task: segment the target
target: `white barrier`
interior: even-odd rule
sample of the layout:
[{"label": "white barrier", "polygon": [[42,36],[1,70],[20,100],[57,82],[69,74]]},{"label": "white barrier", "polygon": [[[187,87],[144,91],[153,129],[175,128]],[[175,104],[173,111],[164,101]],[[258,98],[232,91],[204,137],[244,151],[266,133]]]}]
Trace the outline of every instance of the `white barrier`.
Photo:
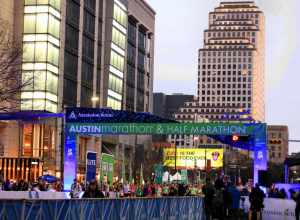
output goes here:
[{"label": "white barrier", "polygon": [[[263,215],[262,213],[263,220],[294,220],[295,218],[295,208],[296,204],[293,200],[283,199],[265,198],[264,200],[264,204]],[[248,197],[245,197],[245,201],[244,205],[245,211],[249,212],[250,205]],[[241,202],[241,208],[243,208],[243,204]]]},{"label": "white barrier", "polygon": [[0,191],[0,199],[40,199],[44,200],[55,199],[70,199],[69,192],[44,192],[26,191]]}]

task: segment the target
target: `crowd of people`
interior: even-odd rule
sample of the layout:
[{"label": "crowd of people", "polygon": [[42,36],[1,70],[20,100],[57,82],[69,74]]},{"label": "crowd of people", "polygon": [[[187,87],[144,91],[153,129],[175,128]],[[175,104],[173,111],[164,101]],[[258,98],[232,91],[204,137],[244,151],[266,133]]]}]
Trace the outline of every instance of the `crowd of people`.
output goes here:
[{"label": "crowd of people", "polygon": [[202,192],[201,185],[185,184],[178,183],[164,184],[156,184],[153,182],[145,182],[144,184],[124,183],[116,182],[111,185],[108,183],[102,183],[98,184],[96,180],[91,181],[88,185],[85,191],[83,190],[82,184],[80,184],[75,178],[72,185],[70,194],[72,198],[79,198],[82,191],[83,193],[82,198],[113,198],[136,197],[150,197],[173,196],[193,196],[200,195]]},{"label": "crowd of people", "polygon": [[[245,201],[245,196],[249,197],[250,206],[249,215],[251,220],[254,215],[257,220],[261,219],[261,213],[264,206],[264,197],[284,199],[289,197],[284,189],[279,189],[272,185],[266,194],[262,191],[258,185],[253,186],[251,182],[243,185],[240,179],[235,184],[228,176],[220,175],[215,179],[207,178],[205,184],[184,184],[180,182],[157,184],[152,181],[141,184],[115,182],[114,184],[98,182],[94,179],[86,185],[75,178],[71,186],[70,197],[75,199],[84,198],[109,198],[111,199],[133,197],[154,197],[187,196],[196,196],[200,195],[204,196],[204,208],[206,215],[206,219],[246,219],[243,205]],[[39,192],[44,191],[55,192],[59,192],[63,191],[63,185],[61,180],[58,178],[50,184],[40,176],[36,182],[31,183],[21,180],[16,182],[7,180],[0,179],[0,191],[34,191]],[[300,208],[300,194],[290,190],[290,196],[296,203],[295,215],[299,220]]]},{"label": "crowd of people", "polygon": [[204,206],[207,220],[213,219],[217,219],[221,220],[226,219],[232,219],[236,220],[241,219],[247,219],[244,212],[243,207],[240,207],[241,202],[240,201],[244,199],[242,196],[249,196],[250,207],[249,214],[249,219],[253,218],[258,220],[261,219],[261,211],[265,205],[263,204],[265,196],[264,192],[260,189],[258,185],[254,187],[242,185],[240,180],[236,184],[230,181],[230,178],[227,176],[218,176],[214,182],[208,178],[206,180],[206,184],[203,186],[202,191],[204,195]]},{"label": "crowd of people", "polygon": [[0,191],[44,191],[59,192],[63,191],[63,185],[61,180],[60,179],[56,179],[54,182],[50,183],[49,183],[46,181],[41,177],[39,177],[36,182],[27,182],[23,180],[16,181],[8,180],[4,181],[0,181]]}]

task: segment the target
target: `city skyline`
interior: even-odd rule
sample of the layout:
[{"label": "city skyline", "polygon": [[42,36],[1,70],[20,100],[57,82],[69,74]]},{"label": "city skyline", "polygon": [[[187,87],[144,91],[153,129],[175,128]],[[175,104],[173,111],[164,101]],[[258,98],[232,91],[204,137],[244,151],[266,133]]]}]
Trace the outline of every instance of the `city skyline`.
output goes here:
[{"label": "city skyline", "polygon": [[[189,4],[178,2],[175,6],[169,1],[148,0],[157,13],[156,28],[156,56],[155,65],[154,88],[154,92],[164,92],[168,93],[179,92],[196,95],[197,79],[197,50],[203,46],[203,37],[201,34],[208,26],[208,12],[217,7],[220,1],[215,0],[207,2],[190,0]],[[299,99],[293,92],[297,89],[297,84],[300,80],[294,69],[299,69],[300,67],[296,60],[299,55],[300,48],[298,36],[300,35],[296,27],[299,26],[298,15],[296,9],[299,2],[292,0],[287,4],[280,0],[270,2],[265,0],[254,1],[265,14],[266,20],[266,122],[269,124],[288,124],[290,133],[290,140],[299,137],[300,127],[295,119],[297,116],[297,110]],[[290,144],[290,153],[298,151],[295,144]],[[282,110],[281,106],[288,106],[287,110]],[[284,30],[285,35],[280,34]],[[184,26],[184,31],[180,28]]]}]

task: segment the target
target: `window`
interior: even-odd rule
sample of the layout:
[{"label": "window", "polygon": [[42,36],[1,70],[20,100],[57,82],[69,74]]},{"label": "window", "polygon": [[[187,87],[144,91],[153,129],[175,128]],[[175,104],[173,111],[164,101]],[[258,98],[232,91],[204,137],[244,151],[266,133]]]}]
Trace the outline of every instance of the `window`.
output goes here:
[{"label": "window", "polygon": [[114,4],[114,8],[113,17],[118,23],[125,27],[127,26],[127,17],[126,12],[121,9],[117,4]]},{"label": "window", "polygon": [[118,46],[123,49],[125,49],[126,39],[125,35],[118,30],[114,27],[113,26],[112,33],[112,39],[113,43],[114,43]]},{"label": "window", "polygon": [[46,72],[44,71],[35,71],[34,76],[34,90],[45,90],[46,84],[45,86],[46,82]]},{"label": "window", "polygon": [[111,65],[123,72],[124,68],[124,57],[121,57],[123,56],[117,54],[116,52],[112,51],[111,52],[111,57],[110,61]]},{"label": "window", "polygon": [[45,42],[36,42],[35,45],[35,61],[38,62],[44,62],[46,61],[47,53],[47,43]]},{"label": "window", "polygon": [[119,101],[109,96],[108,95],[107,102],[107,107],[111,107],[111,108],[120,110],[121,108],[121,101]]},{"label": "window", "polygon": [[109,81],[108,85],[109,89],[110,89],[120,94],[122,94],[123,86],[123,80],[120,78],[112,74],[109,74]]},{"label": "window", "polygon": [[92,35],[94,35],[95,29],[95,17],[91,14],[86,11],[84,11],[84,31]]},{"label": "window", "polygon": [[47,33],[48,21],[48,14],[44,13],[40,13],[42,14],[37,14],[36,17],[36,33]]},{"label": "window", "polygon": [[59,38],[60,27],[60,23],[59,20],[54,17],[55,16],[49,15],[49,25],[48,30],[49,28],[49,33],[56,37],[57,38]]},{"label": "window", "polygon": [[50,72],[48,70],[47,75],[46,87],[47,91],[48,91],[54,94],[57,94],[58,82],[58,77]]},{"label": "window", "polygon": [[36,17],[37,16],[33,15],[29,14],[31,15],[25,15],[24,18],[24,33],[35,33],[35,31]]},{"label": "window", "polygon": [[47,57],[48,62],[49,62],[57,66],[58,66],[59,50],[59,49],[50,43],[48,43],[48,59]]},{"label": "window", "polygon": [[35,47],[34,43],[29,43],[25,42],[27,43],[23,43],[23,61],[28,62],[33,62],[34,60],[34,45]]},{"label": "window", "polygon": [[83,43],[82,47],[83,51],[83,56],[88,59],[93,60],[94,56],[94,41],[91,39],[85,36],[83,36]]}]

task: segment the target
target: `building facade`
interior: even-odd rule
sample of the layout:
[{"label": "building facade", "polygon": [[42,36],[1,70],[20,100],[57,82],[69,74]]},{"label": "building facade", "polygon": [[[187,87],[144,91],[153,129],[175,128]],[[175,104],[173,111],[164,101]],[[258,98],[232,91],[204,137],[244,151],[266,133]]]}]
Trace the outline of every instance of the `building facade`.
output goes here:
[{"label": "building facade", "polygon": [[175,115],[179,110],[179,108],[183,106],[185,102],[191,102],[195,100],[195,97],[192,95],[177,93],[169,95],[167,95],[163,93],[154,93],[153,96],[153,111],[154,115],[160,116],[160,117],[168,119],[175,120]]},{"label": "building facade", "polygon": [[[144,1],[128,0],[33,0],[15,1],[5,1],[1,9],[1,19],[8,21],[13,38],[22,45],[22,60],[20,76],[24,82],[31,79],[31,83],[22,88],[19,107],[16,111],[64,112],[65,107],[100,107],[147,112],[152,112],[152,104],[155,11]],[[0,162],[0,169],[7,169],[11,167],[15,171],[5,173],[5,178],[16,178],[16,170],[20,169],[17,164],[19,159],[25,160],[24,171],[31,169],[31,160],[37,161],[37,172],[34,177],[46,172],[58,176],[62,176],[63,123],[62,119],[50,119],[38,123],[21,121],[3,124],[1,131],[5,138],[1,140],[3,151],[2,157],[5,164]],[[114,154],[118,160],[119,151],[124,148],[118,146],[122,142],[117,135],[112,137],[78,137],[78,174],[83,175],[85,167],[85,158],[87,150],[97,151],[99,160],[103,148],[108,152]],[[130,56],[134,56],[135,62],[131,62]],[[30,179],[22,174],[19,178]],[[134,55],[130,54],[133,50],[130,46],[134,47]],[[134,97],[134,103],[130,103],[132,97]]]},{"label": "building facade", "polygon": [[289,135],[288,128],[287,126],[277,125],[270,125],[267,127],[268,143],[267,142],[268,150],[268,158],[270,162],[277,164],[283,164],[285,160],[288,156],[289,148]]},{"label": "building facade", "polygon": [[[209,13],[209,28],[204,31],[204,46],[199,50],[198,65],[198,81],[197,102],[186,102],[182,108],[174,115],[178,121],[192,122],[202,121],[204,119],[211,121],[250,121],[254,120],[263,122],[265,119],[264,82],[264,29],[265,29],[263,12],[251,1],[239,1],[235,2],[221,2],[219,6]],[[188,140],[189,146],[195,141],[193,136],[188,137],[184,136],[177,142],[181,145],[185,145],[184,139]],[[200,137],[200,142],[215,142],[207,138],[201,139]],[[173,138],[169,141],[177,141]]]}]

